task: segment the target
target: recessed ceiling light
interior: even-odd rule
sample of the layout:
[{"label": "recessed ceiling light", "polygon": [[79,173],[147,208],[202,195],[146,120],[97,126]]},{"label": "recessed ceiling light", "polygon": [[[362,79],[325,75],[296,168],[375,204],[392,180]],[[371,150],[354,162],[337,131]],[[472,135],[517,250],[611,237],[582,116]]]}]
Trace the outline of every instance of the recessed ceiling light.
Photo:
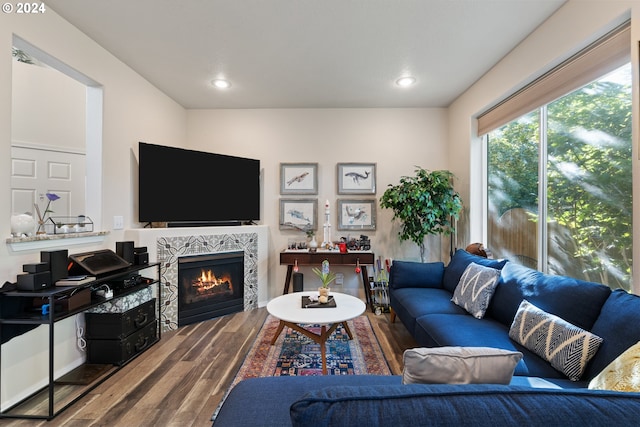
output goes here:
[{"label": "recessed ceiling light", "polygon": [[226,89],[231,87],[231,83],[229,81],[222,79],[216,79],[212,81],[212,85],[217,88],[220,89]]},{"label": "recessed ceiling light", "polygon": [[397,80],[396,79],[396,84],[401,87],[407,87],[412,85],[416,82],[416,78],[408,76],[407,77],[403,77]]}]

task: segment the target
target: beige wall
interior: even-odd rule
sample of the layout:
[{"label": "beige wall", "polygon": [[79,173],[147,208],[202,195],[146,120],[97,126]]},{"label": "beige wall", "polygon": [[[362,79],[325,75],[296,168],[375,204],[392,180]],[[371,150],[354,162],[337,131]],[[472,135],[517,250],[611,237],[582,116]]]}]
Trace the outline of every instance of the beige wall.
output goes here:
[{"label": "beige wall", "polygon": [[[632,17],[632,30],[631,53],[634,84],[633,91],[634,127],[633,131],[634,149],[634,172],[638,171],[638,61],[638,41],[640,37],[640,3],[636,1],[604,1],[570,0],[491,70],[453,103],[449,109],[449,153],[451,166],[461,182],[460,189],[463,199],[467,202],[464,228],[467,233],[462,241],[485,241],[482,168],[483,156],[480,138],[476,137],[476,120],[477,115],[561,62],[626,20]],[[640,183],[637,172],[634,176],[634,200],[640,200]],[[640,292],[640,269],[636,268],[634,272],[634,287],[636,292]],[[633,218],[634,228],[640,223],[640,210],[635,203]],[[634,231],[634,246],[640,249],[640,233]],[[640,250],[634,250],[634,265],[640,265]]]},{"label": "beige wall", "polygon": [[[373,198],[374,196],[346,196],[337,194],[336,164],[340,162],[364,162],[377,164],[377,231],[362,232],[371,238],[374,253],[385,258],[420,260],[418,247],[411,243],[400,244],[397,235],[398,228],[390,227],[391,211],[379,209],[379,199],[389,184],[397,184],[402,175],[412,175],[416,165],[429,169],[447,169],[447,109],[292,109],[236,110],[188,110],[188,146],[193,149],[260,159],[263,172],[263,194],[261,222],[270,226],[269,297],[281,294],[286,269],[279,266],[279,252],[286,247],[288,238],[305,236],[300,232],[279,230],[279,165],[283,162],[318,162],[319,189],[317,197],[319,206],[318,212],[319,235],[322,239],[323,203],[328,199],[331,206],[332,237],[347,236],[347,232],[337,230],[336,199],[341,198]],[[346,274],[343,291],[354,294],[362,293],[360,281],[352,268],[335,269]],[[448,242],[441,248],[440,239],[430,239],[428,259],[439,260],[448,252]],[[305,289],[312,282],[313,276],[308,269],[301,269],[305,277]],[[362,233],[350,233],[357,236]]]},{"label": "beige wall", "polygon": [[[157,143],[179,145],[186,140],[186,111],[133,71],[61,18],[49,8],[45,14],[36,15],[0,14],[0,50],[6,54],[0,56],[0,219],[0,235],[3,239],[10,236],[10,205],[9,201],[10,171],[12,57],[10,53],[14,34],[96,81],[104,88],[103,112],[102,173],[102,208],[100,213],[104,220],[99,229],[112,231],[102,243],[89,245],[60,246],[69,248],[71,253],[103,248],[115,248],[115,241],[122,240],[124,231],[111,230],[113,215],[122,215],[125,219],[125,227],[130,227],[134,217],[134,200],[135,164],[132,150],[137,150],[138,140],[153,140]],[[47,358],[42,344],[46,342],[46,327],[42,326],[2,346],[2,405],[6,404],[9,398],[18,398],[25,392],[41,385],[46,377]],[[83,354],[75,349],[75,330],[74,317],[56,324],[56,369],[65,372],[82,360]],[[22,264],[39,261],[39,250],[13,252],[3,241],[0,245],[0,279],[14,281],[16,275],[22,272]]]},{"label": "beige wall", "polygon": [[[568,56],[626,17],[633,16],[634,124],[638,123],[638,63],[637,42],[640,38],[640,8],[637,1],[589,1],[571,0],[463,95],[448,109],[246,110],[185,110],[49,9],[46,14],[29,16],[0,14],[0,43],[7,55],[0,58],[0,219],[0,236],[9,236],[9,169],[11,129],[11,83],[12,61],[9,53],[14,33],[101,84],[104,90],[103,151],[102,155],[103,183],[101,216],[104,220],[99,229],[112,231],[102,244],[72,247],[75,252],[114,246],[114,242],[123,238],[123,231],[111,230],[113,215],[124,215],[126,228],[137,228],[136,160],[135,151],[139,141],[259,158],[263,168],[263,206],[262,223],[270,226],[269,296],[275,296],[281,288],[285,269],[279,266],[277,254],[293,234],[278,230],[279,162],[319,162],[319,204],[328,198],[334,207],[336,199],[335,166],[338,162],[374,162],[378,164],[377,199],[389,183],[396,183],[402,175],[413,174],[414,164],[430,169],[451,169],[459,178],[456,184],[465,204],[465,232],[458,240],[459,247],[469,241],[483,239],[481,153],[479,141],[474,135],[474,116],[503,97]],[[2,347],[3,397],[16,396],[39,381],[43,374],[32,366],[46,366],[41,350],[41,331],[22,335]],[[378,230],[370,233],[376,254],[395,259],[419,259],[418,249],[412,244],[398,244],[395,228],[389,226],[392,213],[377,209]],[[24,263],[38,261],[38,250],[14,253],[4,244],[0,244],[0,279],[13,281]],[[74,351],[74,325],[72,318],[57,326],[61,354],[57,367],[72,365],[81,355]],[[431,241],[429,259],[441,259],[448,250],[448,242]],[[347,291],[358,292],[360,286],[351,269],[344,269]],[[640,183],[634,174],[636,195],[640,195]],[[634,223],[640,223],[640,211],[635,208]],[[634,233],[636,246],[640,248],[640,233]],[[638,144],[638,132],[634,129],[634,141]],[[332,213],[335,237],[336,214]]]}]

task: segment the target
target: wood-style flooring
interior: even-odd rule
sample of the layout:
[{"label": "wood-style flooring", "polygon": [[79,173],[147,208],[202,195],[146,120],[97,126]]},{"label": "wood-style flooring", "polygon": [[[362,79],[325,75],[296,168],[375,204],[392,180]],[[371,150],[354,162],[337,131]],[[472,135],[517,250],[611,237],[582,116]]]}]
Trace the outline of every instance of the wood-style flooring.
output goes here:
[{"label": "wood-style flooring", "polygon": [[[147,426],[211,426],[210,418],[236,374],[268,314],[265,308],[233,314],[182,327],[175,331],[164,333],[160,341],[51,421],[0,419],[0,426],[22,427],[43,426],[87,427],[92,426],[124,427]],[[389,314],[376,315],[366,312],[393,374],[402,374],[402,355],[405,349],[415,347],[415,342],[399,320],[392,324],[389,320]]]}]

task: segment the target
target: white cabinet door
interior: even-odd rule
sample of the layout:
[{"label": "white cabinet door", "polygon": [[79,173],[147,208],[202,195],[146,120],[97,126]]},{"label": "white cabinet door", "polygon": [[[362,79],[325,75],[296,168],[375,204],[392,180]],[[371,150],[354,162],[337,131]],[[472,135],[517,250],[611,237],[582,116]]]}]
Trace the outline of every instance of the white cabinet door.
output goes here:
[{"label": "white cabinet door", "polygon": [[12,146],[11,179],[11,198],[12,214],[30,212],[36,217],[34,203],[38,204],[43,215],[47,203],[46,192],[54,193],[61,198],[52,202],[50,208],[53,212],[50,216],[73,216],[85,214],[85,155],[80,153],[66,152],[62,150],[45,148],[29,148],[21,146]]}]

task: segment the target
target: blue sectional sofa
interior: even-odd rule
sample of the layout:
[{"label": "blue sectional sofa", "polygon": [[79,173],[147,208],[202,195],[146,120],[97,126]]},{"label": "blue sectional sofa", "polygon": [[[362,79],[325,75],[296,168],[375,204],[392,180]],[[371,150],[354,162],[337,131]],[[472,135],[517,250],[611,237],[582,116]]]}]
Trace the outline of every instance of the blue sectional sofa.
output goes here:
[{"label": "blue sectional sofa", "polygon": [[[612,291],[605,286],[560,276],[551,276],[511,263],[478,257],[458,250],[447,267],[442,263],[421,263],[394,261],[390,276],[390,299],[393,318],[398,317],[421,347],[463,346],[468,347],[492,347],[522,352],[523,356],[509,385],[481,384],[402,384],[402,376],[284,377],[257,378],[241,382],[230,393],[214,421],[214,426],[354,426],[412,425],[429,426],[467,425],[480,426],[509,425],[536,426],[575,426],[636,425],[640,416],[640,393],[591,390],[587,389],[588,382],[628,348],[640,341],[640,297],[618,290]],[[543,310],[602,338],[601,344],[578,381],[572,381],[537,354],[509,338],[509,330],[523,299]],[[450,300],[466,267],[472,263],[500,269],[500,277],[484,317],[479,320]]]},{"label": "blue sectional sofa", "polygon": [[[432,263],[394,262],[390,276],[390,301],[393,312],[402,322],[421,347],[463,346],[468,347],[492,347],[522,352],[523,357],[513,373],[517,376],[542,377],[563,387],[574,388],[586,387],[589,381],[625,350],[640,341],[640,297],[621,290],[613,290],[601,284],[587,282],[563,276],[547,275],[514,263],[483,258],[458,250],[447,267],[442,263]],[[509,330],[521,302],[525,299],[538,307],[602,338],[603,342],[593,358],[589,362],[580,381],[571,381],[535,353],[509,338]],[[452,295],[466,267],[472,262],[501,270],[501,275],[485,316],[477,320],[451,301]]]}]

